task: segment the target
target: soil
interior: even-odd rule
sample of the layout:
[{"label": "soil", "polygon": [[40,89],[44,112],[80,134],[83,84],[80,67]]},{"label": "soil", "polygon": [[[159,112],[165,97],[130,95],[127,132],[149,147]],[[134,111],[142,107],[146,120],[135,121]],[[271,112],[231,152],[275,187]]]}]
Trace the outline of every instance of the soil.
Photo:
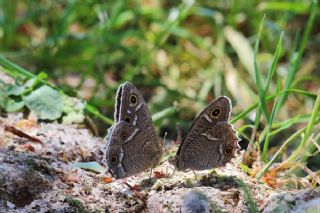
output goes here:
[{"label": "soil", "polygon": [[[124,179],[117,180],[111,179],[111,175],[107,173],[83,169],[75,166],[73,162],[94,162],[104,167],[102,161],[104,144],[102,138],[95,137],[82,125],[66,125],[54,123],[37,122],[31,118],[25,119],[22,113],[12,113],[0,118],[0,212],[235,212],[251,212],[255,211],[266,212],[297,212],[320,209],[320,189],[304,189],[293,191],[277,190],[257,181],[249,176],[239,167],[242,154],[238,155],[231,163],[224,167],[209,171],[194,172],[174,172],[171,165],[165,160],[153,170],[151,180],[149,171]],[[16,128],[33,138],[38,140],[32,140],[6,130],[8,126]]]}]

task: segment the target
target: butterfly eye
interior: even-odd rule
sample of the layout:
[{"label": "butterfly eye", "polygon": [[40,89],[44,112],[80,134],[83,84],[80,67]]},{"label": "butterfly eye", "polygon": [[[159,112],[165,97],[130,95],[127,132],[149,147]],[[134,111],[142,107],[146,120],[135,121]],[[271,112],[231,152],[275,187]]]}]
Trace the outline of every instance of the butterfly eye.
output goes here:
[{"label": "butterfly eye", "polygon": [[130,117],[125,117],[124,119],[127,123],[131,123],[131,121]]},{"label": "butterfly eye", "polygon": [[225,155],[229,156],[232,155],[232,148],[226,148],[224,151]]},{"label": "butterfly eye", "polygon": [[111,163],[116,164],[118,160],[116,156],[112,156],[110,160],[111,160]]},{"label": "butterfly eye", "polygon": [[210,113],[210,117],[215,118],[216,118],[220,115],[222,111],[221,108],[214,108]]},{"label": "butterfly eye", "polygon": [[135,106],[137,104],[138,100],[137,96],[135,95],[131,95],[130,98],[130,103]]},{"label": "butterfly eye", "polygon": [[123,140],[127,138],[127,133],[123,131],[121,134],[121,137]]}]

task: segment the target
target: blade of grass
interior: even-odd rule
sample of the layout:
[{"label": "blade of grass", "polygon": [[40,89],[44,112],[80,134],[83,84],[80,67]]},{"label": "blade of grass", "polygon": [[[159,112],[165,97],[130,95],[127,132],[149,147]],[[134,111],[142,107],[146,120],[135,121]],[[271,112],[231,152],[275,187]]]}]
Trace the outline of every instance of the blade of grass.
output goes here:
[{"label": "blade of grass", "polygon": [[[304,122],[308,122],[311,116],[311,112],[309,113],[296,115],[295,117],[292,117],[282,121],[276,122],[273,123],[272,128],[273,129],[278,129],[285,128],[287,126],[289,127],[290,124],[300,123]],[[320,110],[317,114],[317,117],[320,117]]]},{"label": "blade of grass", "polygon": [[18,7],[18,1],[2,1],[0,6],[3,14],[1,15],[4,16],[4,21],[2,24],[3,34],[2,38],[3,38],[4,47],[7,48],[8,48],[12,45],[15,31],[17,26],[16,23],[16,14]]},{"label": "blade of grass", "polygon": [[[290,89],[292,83],[301,61],[302,56],[304,52],[306,46],[314,23],[318,8],[318,2],[317,0],[313,0],[311,6],[311,13],[308,20],[305,31],[304,31],[301,44],[299,48],[298,52],[295,52],[292,57],[289,69],[287,76],[286,80],[285,78],[284,90]],[[279,101],[276,107],[276,114],[285,101],[287,97],[288,93],[284,93],[279,99]]]},{"label": "blade of grass", "polygon": [[162,31],[158,34],[156,36],[154,43],[155,44],[151,50],[147,51],[145,55],[138,61],[137,65],[133,67],[127,71],[125,76],[123,76],[125,81],[126,80],[130,80],[136,75],[137,71],[141,69],[144,66],[146,66],[154,54],[154,52],[160,48],[165,42],[171,33],[172,33],[173,29],[181,23],[181,21],[187,17],[189,11],[194,3],[194,0],[185,0],[179,5],[177,10],[173,12],[177,15],[176,16],[167,22],[164,26]]},{"label": "blade of grass", "polygon": [[177,107],[173,106],[168,108],[167,108],[163,110],[152,115],[152,119],[154,123],[156,123],[160,121],[162,119],[166,117],[168,117],[174,114],[178,111]]},{"label": "blade of grass", "polygon": [[[300,115],[299,115],[293,118],[291,118],[283,122],[277,123],[277,124],[272,126],[272,128],[276,130],[274,130],[269,133],[271,137],[272,136],[278,134],[280,132],[289,128],[293,125],[295,124],[309,121],[311,114],[307,114],[302,116]],[[320,117],[320,111],[317,115],[317,119],[319,119]]]},{"label": "blade of grass", "polygon": [[259,181],[261,178],[267,171],[270,167],[276,160],[283,151],[288,145],[290,143],[298,137],[304,132],[306,128],[305,127],[301,129],[294,134],[289,137],[282,145],[278,150],[273,156],[267,164],[260,170],[256,176],[256,179]]},{"label": "blade of grass", "polygon": [[[283,39],[283,32],[282,32],[279,39],[274,55],[272,62],[272,64],[268,73],[266,84],[263,94],[263,99],[265,99],[265,95],[269,88],[269,86],[276,70],[276,66],[280,55],[281,54]],[[272,124],[275,116],[276,110],[276,108],[275,107],[278,99],[276,96],[275,102],[274,102],[271,114],[271,116],[268,121],[266,137],[264,143],[261,158],[264,162],[267,162],[267,153],[269,146],[270,136],[269,132],[271,131]],[[265,100],[262,101],[265,102]]]},{"label": "blade of grass", "polygon": [[35,75],[29,71],[17,65],[6,59],[2,56],[0,54],[0,65],[5,68],[4,71],[9,75],[13,77],[17,77],[19,75],[28,78],[32,78],[37,76]]},{"label": "blade of grass", "polygon": [[285,162],[296,162],[299,157],[304,156],[301,154],[307,150],[308,150],[306,146],[308,139],[310,136],[312,132],[313,126],[320,120],[316,117],[320,109],[320,89],[319,89],[317,98],[312,112],[310,120],[307,126],[303,128],[294,134],[286,140],[280,148],[271,159],[262,169],[257,175],[256,178],[258,180],[266,173],[269,168],[275,161],[286,146],[300,135],[305,132],[299,146],[291,155]]},{"label": "blade of grass", "polygon": [[98,109],[91,105],[87,104],[86,103],[85,110],[88,112],[100,119],[106,123],[110,125],[114,124],[113,123],[113,119],[111,119],[101,114]]},{"label": "blade of grass", "polygon": [[277,64],[282,51],[283,41],[283,36],[284,32],[282,32],[278,41],[276,49],[273,57],[272,64],[268,72],[268,74],[266,82],[265,89],[264,91],[267,92],[269,88],[269,86],[273,77],[275,73]]},{"label": "blade of grass", "polygon": [[260,10],[282,11],[290,11],[294,13],[304,13],[308,12],[308,8],[309,9],[307,4],[303,2],[284,2],[276,1],[273,1],[269,2],[263,2],[259,4],[257,8]]},{"label": "blade of grass", "polygon": [[288,162],[293,161],[297,161],[298,159],[302,154],[302,153],[306,151],[307,149],[306,145],[309,138],[312,132],[313,128],[316,123],[317,117],[317,113],[319,112],[320,108],[320,88],[318,91],[318,96],[315,102],[310,120],[308,124],[303,138],[300,143],[299,147],[297,148],[287,160]]},{"label": "blade of grass", "polygon": [[[315,16],[317,12],[317,0],[312,1],[311,10],[311,14],[308,21],[306,29],[303,35],[302,42],[298,51],[298,53],[295,52],[293,53],[289,69],[287,77],[285,80],[284,91],[290,89],[292,83],[295,75],[297,71],[307,42],[314,22]],[[272,116],[271,114],[272,119],[271,122],[274,118],[277,112],[279,111],[287,97],[288,93],[284,92],[279,98],[279,100],[275,102],[272,111]],[[267,154],[270,137],[270,133],[269,135],[268,133],[264,144],[263,151],[261,157],[263,161],[267,162]],[[294,41],[298,42],[298,38]],[[270,123],[268,126],[269,126],[270,129]],[[296,46],[297,42],[296,44],[293,46]]]},{"label": "blade of grass", "polygon": [[[283,94],[284,93],[291,93],[291,92],[304,95],[304,96],[313,98],[317,98],[317,94],[316,94],[309,92],[301,90],[295,89],[289,89],[281,91],[276,94],[271,95],[266,97],[266,103],[270,102],[271,101],[276,97]],[[250,106],[244,111],[233,118],[232,118],[230,122],[233,124],[239,120],[245,117],[246,115],[259,106],[259,101]]]},{"label": "blade of grass", "polygon": [[[264,115],[268,123],[270,119],[270,116],[266,106],[265,99],[265,90],[263,89],[262,80],[261,71],[258,64],[257,57],[259,46],[260,41],[260,37],[263,25],[265,19],[265,15],[264,15],[262,20],[260,26],[257,39],[256,40],[254,50],[254,67],[256,82],[258,93],[260,104],[259,102],[259,107],[261,111]],[[260,120],[260,113],[257,113],[256,120],[256,125],[258,125]]]}]

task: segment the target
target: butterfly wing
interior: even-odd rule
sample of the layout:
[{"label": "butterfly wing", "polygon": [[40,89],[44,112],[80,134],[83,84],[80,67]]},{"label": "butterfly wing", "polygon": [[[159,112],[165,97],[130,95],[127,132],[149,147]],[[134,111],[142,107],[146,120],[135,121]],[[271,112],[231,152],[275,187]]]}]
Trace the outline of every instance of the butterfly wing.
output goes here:
[{"label": "butterfly wing", "polygon": [[142,96],[135,86],[129,82],[125,82],[125,83],[120,85],[118,89],[116,97],[115,112],[114,116],[115,118],[115,122],[124,121],[129,123],[134,126],[138,126],[142,128],[146,126],[152,126],[152,120],[150,112]]},{"label": "butterfly wing", "polygon": [[228,98],[223,96],[210,103],[199,115],[192,124],[187,134],[181,143],[175,158],[175,163],[178,170],[185,170],[189,169],[196,170],[204,170],[225,165],[234,155],[235,151],[238,147],[238,139],[235,133],[236,133],[231,124],[228,123],[231,111],[231,102]]},{"label": "butterfly wing", "polygon": [[[115,118],[115,123],[108,129],[108,134],[105,138],[106,144],[106,160],[109,168],[116,178],[121,178],[126,177],[143,171],[158,164],[162,153],[162,145],[157,138],[152,122],[151,115],[142,96],[133,84],[127,82],[119,86],[116,97],[115,112],[114,116]],[[125,140],[122,135],[127,135]]]}]

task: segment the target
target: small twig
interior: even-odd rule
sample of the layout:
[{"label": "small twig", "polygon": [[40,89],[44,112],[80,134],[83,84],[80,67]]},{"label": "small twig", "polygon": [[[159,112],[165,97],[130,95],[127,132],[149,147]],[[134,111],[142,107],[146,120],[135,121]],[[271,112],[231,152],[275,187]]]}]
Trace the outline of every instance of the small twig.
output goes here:
[{"label": "small twig", "polygon": [[316,174],[304,165],[300,164],[297,164],[298,168],[299,167],[307,173],[310,174],[308,175],[314,179],[312,180],[314,180],[319,184],[320,184],[320,180],[319,176],[318,178]]},{"label": "small twig", "polygon": [[13,126],[9,125],[5,125],[4,128],[4,130],[20,137],[25,138],[33,142],[43,144],[43,142],[39,139],[35,137],[29,135],[18,129]]},{"label": "small twig", "polygon": [[146,197],[142,194],[138,192],[135,188],[125,181],[123,181],[123,184],[127,186],[133,193],[136,197],[137,197],[144,203],[148,202],[147,201]]}]

